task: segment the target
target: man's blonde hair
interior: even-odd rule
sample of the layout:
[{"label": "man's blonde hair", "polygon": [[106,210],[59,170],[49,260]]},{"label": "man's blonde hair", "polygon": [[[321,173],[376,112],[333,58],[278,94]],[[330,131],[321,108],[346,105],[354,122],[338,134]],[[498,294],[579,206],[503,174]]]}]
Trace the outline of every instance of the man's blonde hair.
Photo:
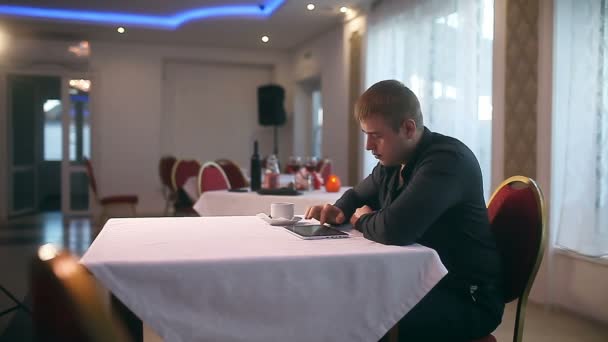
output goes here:
[{"label": "man's blonde hair", "polygon": [[403,121],[407,119],[412,119],[416,124],[418,130],[423,129],[423,119],[419,102],[415,94],[403,84],[396,80],[385,80],[374,84],[363,93],[356,102],[355,109],[355,117],[359,122],[373,116],[382,116],[393,130],[398,131]]}]

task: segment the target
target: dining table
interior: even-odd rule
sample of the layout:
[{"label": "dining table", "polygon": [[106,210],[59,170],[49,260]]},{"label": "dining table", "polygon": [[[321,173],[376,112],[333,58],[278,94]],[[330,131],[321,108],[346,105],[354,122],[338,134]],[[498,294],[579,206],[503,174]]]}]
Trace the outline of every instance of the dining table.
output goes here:
[{"label": "dining table", "polygon": [[[170,217],[156,218],[116,218],[108,220],[80,261],[95,278],[164,341],[378,341],[448,273],[435,250],[420,245],[396,246],[384,245],[364,238],[361,233],[345,225],[339,228],[350,235],[346,238],[310,240],[302,239],[288,231],[289,227],[273,226],[256,216],[235,216]],[[319,224],[315,219],[297,222],[302,225]]]}]

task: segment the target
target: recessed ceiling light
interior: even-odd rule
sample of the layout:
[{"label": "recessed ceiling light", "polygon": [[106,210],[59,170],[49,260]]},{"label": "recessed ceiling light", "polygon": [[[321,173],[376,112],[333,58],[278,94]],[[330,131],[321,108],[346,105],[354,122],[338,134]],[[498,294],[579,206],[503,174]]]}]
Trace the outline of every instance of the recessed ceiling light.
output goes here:
[{"label": "recessed ceiling light", "polygon": [[343,5],[340,9],[341,14],[342,13],[346,13],[349,9],[348,7],[344,6]]},{"label": "recessed ceiling light", "polygon": [[261,37],[261,41],[265,43],[269,42],[269,37],[265,35]]},{"label": "recessed ceiling light", "polygon": [[315,5],[311,3],[307,5],[307,9],[310,11],[314,10],[315,9]]},{"label": "recessed ceiling light", "polygon": [[126,29],[123,27],[118,27],[117,30],[118,33],[122,34],[126,32]]},{"label": "recessed ceiling light", "polygon": [[79,44],[68,46],[68,51],[78,57],[88,57],[90,54],[90,45],[88,41],[82,41],[78,43]]}]

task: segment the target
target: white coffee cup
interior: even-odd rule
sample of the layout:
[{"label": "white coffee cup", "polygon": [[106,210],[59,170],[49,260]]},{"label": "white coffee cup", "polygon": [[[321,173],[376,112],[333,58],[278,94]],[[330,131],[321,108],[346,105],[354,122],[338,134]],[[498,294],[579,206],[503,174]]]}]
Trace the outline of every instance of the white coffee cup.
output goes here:
[{"label": "white coffee cup", "polygon": [[287,203],[281,202],[283,203],[271,203],[270,214],[270,215],[272,219],[276,219],[281,218],[291,220],[294,216],[294,204],[292,203]]}]

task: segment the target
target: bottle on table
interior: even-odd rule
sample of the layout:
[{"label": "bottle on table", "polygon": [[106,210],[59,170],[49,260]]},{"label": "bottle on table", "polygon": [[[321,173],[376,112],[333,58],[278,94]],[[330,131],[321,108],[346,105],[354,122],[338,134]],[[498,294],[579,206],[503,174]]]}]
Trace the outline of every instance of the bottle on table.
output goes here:
[{"label": "bottle on table", "polygon": [[253,154],[251,158],[250,179],[250,185],[252,191],[256,191],[260,189],[261,185],[261,162],[259,154],[258,145],[257,139],[254,143],[254,150]]}]

